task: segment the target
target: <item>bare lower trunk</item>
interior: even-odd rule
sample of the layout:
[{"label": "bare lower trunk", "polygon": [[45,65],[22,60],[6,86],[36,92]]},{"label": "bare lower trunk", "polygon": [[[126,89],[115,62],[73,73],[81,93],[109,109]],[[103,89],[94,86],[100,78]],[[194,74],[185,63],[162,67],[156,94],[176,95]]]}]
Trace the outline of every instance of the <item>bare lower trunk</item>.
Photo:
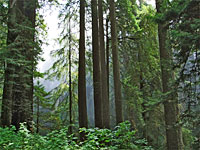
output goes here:
[{"label": "bare lower trunk", "polygon": [[108,99],[109,102],[109,37],[108,28],[109,30],[108,24],[109,20],[107,17],[106,22],[106,63],[107,77],[107,89],[108,95],[107,93]]},{"label": "bare lower trunk", "polygon": [[12,44],[14,42],[17,36],[17,34],[13,31],[16,27],[16,15],[15,17],[16,11],[16,7],[11,7],[11,4],[14,2],[11,0],[9,1],[8,18],[8,25],[7,44],[8,48],[7,50],[9,54],[9,58],[5,61],[5,66],[4,81],[3,94],[2,103],[1,122],[2,126],[9,126],[11,125],[12,115],[12,101],[14,76],[13,75],[15,71],[15,70],[14,66],[12,62],[14,59],[14,53],[13,49],[16,47],[9,45]]},{"label": "bare lower trunk", "polygon": [[93,77],[94,95],[94,99],[95,117],[95,126],[101,128],[103,127],[102,122],[102,95],[101,82],[101,78],[100,61],[100,56],[99,45],[98,28],[98,24],[97,7],[97,0],[92,0],[92,36],[92,40],[93,58]]},{"label": "bare lower trunk", "polygon": [[116,24],[115,8],[115,4],[114,0],[110,0],[110,12],[111,28],[111,32],[112,50],[113,66],[114,84],[115,102],[116,116],[116,120],[117,124],[123,122],[122,108],[121,91],[120,74],[119,60],[117,42]]},{"label": "bare lower trunk", "polygon": [[104,32],[103,15],[102,4],[102,0],[98,0],[99,19],[99,27],[100,47],[101,63],[101,73],[102,95],[102,99],[103,123],[103,127],[108,128],[110,128],[110,118],[109,105],[108,92],[107,75],[106,65],[105,58],[105,49]]},{"label": "bare lower trunk", "polygon": [[[83,128],[83,127],[87,128],[88,126],[87,112],[86,97],[86,82],[85,65],[85,0],[81,0],[80,3],[80,32],[79,49],[79,67],[78,84],[78,100],[79,118],[79,128]],[[84,133],[81,133],[80,135],[80,139],[83,140],[84,138]]]},{"label": "bare lower trunk", "polygon": [[69,134],[72,134],[72,122],[73,124],[72,119],[72,84],[71,69],[72,64],[71,59],[71,27],[70,23],[71,23],[69,18],[69,57],[68,55],[69,59],[68,57],[69,61],[69,120],[70,124],[69,129]]}]

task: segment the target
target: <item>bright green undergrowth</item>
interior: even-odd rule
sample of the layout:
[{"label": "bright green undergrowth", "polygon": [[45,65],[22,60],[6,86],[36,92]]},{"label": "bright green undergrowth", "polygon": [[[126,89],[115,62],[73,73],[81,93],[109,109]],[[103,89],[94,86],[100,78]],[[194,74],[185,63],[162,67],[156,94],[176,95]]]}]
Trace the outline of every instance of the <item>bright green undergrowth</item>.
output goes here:
[{"label": "bright green undergrowth", "polygon": [[131,130],[131,126],[129,122],[124,122],[115,128],[115,130],[103,129],[94,128],[92,129],[83,129],[85,128],[80,129],[80,132],[85,132],[86,136],[86,140],[84,142],[80,142],[75,136],[71,135],[67,135],[67,127],[60,130],[53,131],[46,136],[42,136],[38,134],[32,134],[26,129],[24,125],[21,126],[20,131],[16,133],[14,127],[10,128],[0,128],[0,150],[100,150],[98,149],[107,150],[117,150],[121,149],[128,150],[152,150],[154,149],[147,145],[146,139],[137,138],[136,131]]}]

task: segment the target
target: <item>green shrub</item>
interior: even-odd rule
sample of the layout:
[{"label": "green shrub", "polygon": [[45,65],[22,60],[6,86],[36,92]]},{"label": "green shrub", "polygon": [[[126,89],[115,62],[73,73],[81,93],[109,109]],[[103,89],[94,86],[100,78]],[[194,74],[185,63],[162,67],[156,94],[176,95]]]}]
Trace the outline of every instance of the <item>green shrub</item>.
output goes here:
[{"label": "green shrub", "polygon": [[192,149],[192,145],[193,145],[195,141],[195,137],[193,136],[191,131],[188,129],[183,127],[182,130],[183,141],[184,145],[184,149],[187,150]]},{"label": "green shrub", "polygon": [[112,131],[108,129],[100,129],[96,128],[92,129],[88,129],[82,128],[81,131],[86,133],[86,139],[81,145],[83,149],[93,150],[102,149],[109,149],[117,150],[121,149],[132,150],[152,150],[154,149],[149,146],[147,146],[147,142],[145,139],[141,139],[137,138],[136,133],[136,131],[132,130],[131,131],[131,126],[130,122],[127,121],[120,124],[116,127],[114,131]]},{"label": "green shrub", "polygon": [[60,130],[56,130],[52,132],[45,136],[42,136],[38,134],[34,134],[30,133],[22,123],[20,130],[16,133],[14,127],[10,128],[0,128],[0,150],[100,150],[98,149],[105,150],[117,150],[122,149],[129,150],[152,150],[151,146],[147,146],[146,140],[137,138],[135,130],[131,130],[131,126],[129,122],[125,122],[117,126],[114,131],[107,129],[100,129],[96,128],[92,129],[87,129],[83,128],[79,130],[86,133],[86,140],[83,142],[78,141],[77,137],[71,135],[67,135],[69,129],[65,128]]}]

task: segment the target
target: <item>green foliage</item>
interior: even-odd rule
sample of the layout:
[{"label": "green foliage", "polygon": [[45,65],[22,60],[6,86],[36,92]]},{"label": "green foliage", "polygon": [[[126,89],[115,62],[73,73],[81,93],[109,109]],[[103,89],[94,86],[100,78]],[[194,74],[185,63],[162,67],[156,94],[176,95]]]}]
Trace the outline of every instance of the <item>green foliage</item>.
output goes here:
[{"label": "green foliage", "polygon": [[195,140],[195,138],[192,134],[191,130],[190,130],[186,128],[182,128],[182,132],[183,138],[184,148],[185,150],[192,149],[192,145],[194,144]]},{"label": "green foliage", "polygon": [[[72,149],[69,147],[73,146],[72,150],[73,149],[76,149],[76,144],[73,145],[72,139],[70,135],[69,138],[66,134],[67,132],[67,128],[64,128],[58,131],[54,131],[50,133],[46,136],[41,136],[37,134],[33,134],[29,132],[23,124],[22,123],[20,130],[16,134],[14,126],[13,128],[4,128],[6,129],[0,128],[0,147],[4,149],[2,150],[14,150],[12,149],[19,150],[23,149],[26,150],[36,150],[40,149],[45,150],[65,150]],[[70,141],[70,145],[69,143]]]},{"label": "green foliage", "polygon": [[[199,17],[200,11],[199,9],[200,1],[192,0],[176,0],[178,1],[173,1],[171,7],[166,11],[166,15],[170,13],[171,10],[176,10],[179,15],[171,18],[171,24],[169,27],[170,44],[172,49],[174,50],[174,55],[176,60],[174,64],[174,67],[178,73],[177,74],[177,85],[179,85],[180,101],[183,105],[182,110],[182,120],[186,128],[188,128],[183,130],[184,140],[186,146],[191,145],[188,143],[192,143],[191,134],[199,139],[200,137],[199,125],[200,119],[199,110],[200,112],[199,97],[200,92],[199,87],[200,87],[199,76],[199,68],[200,56],[199,58],[200,51],[199,47],[200,47],[199,39],[200,19]],[[200,147],[197,141],[194,149],[198,149]],[[187,129],[189,129],[193,131],[190,134]]]},{"label": "green foliage", "polygon": [[22,124],[20,130],[16,133],[14,127],[10,128],[0,128],[0,147],[4,150],[14,150],[12,149],[19,150],[23,149],[30,150],[39,150],[37,149],[46,150],[89,150],[107,149],[112,150],[124,149],[143,150],[153,150],[152,146],[147,146],[147,140],[137,138],[136,131],[131,130],[131,126],[129,122],[125,122],[117,126],[114,131],[107,129],[96,129],[98,128],[90,129],[86,129],[82,128],[81,131],[86,133],[86,140],[83,142],[79,142],[75,136],[71,135],[67,135],[68,130],[67,128],[63,128],[59,130],[52,131],[52,132],[45,136],[41,136],[37,134],[30,133],[26,128],[24,124]]},{"label": "green foliage", "polygon": [[86,134],[86,140],[80,144],[82,145],[83,149],[86,149],[96,150],[99,149],[111,149],[116,150],[121,149],[125,149],[142,150],[140,149],[147,150],[152,150],[154,149],[150,147],[152,146],[147,146],[148,142],[144,139],[142,139],[138,138],[135,130],[131,130],[131,126],[130,122],[127,121],[127,122],[120,123],[118,127],[117,125],[114,130],[115,131],[112,131],[108,129],[100,129],[96,128],[92,129],[84,129],[86,128],[79,129]]},{"label": "green foliage", "polygon": [[116,13],[117,11],[118,26],[122,29],[120,30],[124,30],[124,31],[129,33],[130,34],[131,32],[135,32],[135,31],[139,30],[138,21],[138,19],[136,19],[136,13],[138,10],[137,5],[136,7],[136,2],[135,0],[131,1],[133,0],[119,0],[116,2],[117,8]]},{"label": "green foliage", "polygon": [[142,6],[136,9],[135,17],[138,18],[137,25],[139,26],[139,30],[135,30],[130,33],[132,26],[127,26],[131,29],[127,30],[126,28],[121,29],[121,23],[119,23],[119,37],[123,37],[124,35],[128,35],[126,39],[119,40],[119,47],[121,59],[123,66],[121,66],[122,74],[121,72],[122,77],[124,100],[125,98],[124,110],[126,115],[125,118],[131,121],[132,126],[137,130],[139,134],[147,139],[151,145],[160,150],[164,149],[165,141],[165,136],[164,122],[163,117],[164,119],[162,104],[161,86],[160,71],[160,61],[158,45],[158,38],[157,25],[154,20],[154,17],[156,13],[154,7],[146,5],[142,5]]},{"label": "green foliage", "polygon": [[[137,6],[136,0],[116,0],[116,14],[119,43],[121,75],[121,79],[123,86],[123,93],[125,118],[130,120],[131,124],[127,122],[122,123],[113,130],[107,129],[97,129],[99,128],[88,129],[82,128],[79,132],[84,132],[86,136],[86,140],[81,143],[75,135],[67,135],[69,129],[62,127],[69,123],[68,113],[69,109],[68,93],[69,87],[68,76],[69,70],[68,55],[71,47],[72,63],[73,117],[74,124],[78,125],[77,112],[77,89],[78,69],[77,65],[78,43],[77,33],[70,33],[68,28],[70,23],[73,32],[78,29],[78,0],[74,0],[58,6],[61,10],[59,16],[61,21],[59,27],[63,29],[58,40],[61,48],[50,52],[55,59],[52,69],[49,70],[48,79],[61,81],[59,85],[49,93],[45,92],[44,86],[39,83],[34,87],[34,99],[40,114],[33,114],[40,119],[39,126],[45,133],[51,130],[51,132],[45,136],[30,133],[22,123],[22,125],[19,132],[15,133],[15,128],[0,128],[0,149],[11,150],[15,149],[18,150],[24,149],[29,150],[54,150],[77,149],[88,150],[107,149],[116,150],[120,149],[147,150],[152,150],[151,144],[156,150],[161,150],[165,149],[165,129],[162,102],[165,95],[161,94],[160,63],[158,45],[158,38],[157,25],[154,20],[158,23],[162,22],[169,28],[170,46],[175,52],[176,64],[179,74],[178,82],[184,85],[180,91],[185,94],[181,99],[185,106],[182,110],[187,110],[183,116],[185,125],[182,131],[185,149],[199,148],[198,138],[200,134],[199,125],[200,119],[199,90],[199,70],[200,66],[199,49],[199,32],[200,24],[199,13],[196,7],[200,3],[195,0],[164,0],[161,9],[162,13],[156,13],[153,7],[146,5]],[[4,61],[9,58],[9,54],[6,47],[7,27],[7,6],[8,0],[1,0],[0,5],[0,103],[3,89],[3,85]],[[20,51],[16,46],[23,42],[30,46],[34,45],[36,51],[34,53],[34,67],[37,64],[40,59],[39,54],[41,54],[41,46],[45,41],[40,39],[39,34],[45,39],[47,31],[43,16],[37,13],[36,20],[36,42],[27,44],[29,43],[25,39],[18,37],[20,41],[7,46]],[[86,57],[87,69],[87,74],[90,75],[92,71],[92,65],[90,47],[90,35],[87,35]],[[16,53],[20,59],[18,61],[10,60],[14,64],[24,64],[24,58],[20,53]],[[86,17],[86,30],[91,29],[90,25],[91,17]],[[34,77],[39,77],[43,78],[44,74],[38,72],[34,69]],[[23,23],[19,29],[23,28],[29,31],[34,30],[27,27],[27,23]],[[57,0],[51,0],[47,1],[58,4]],[[87,12],[90,16],[90,7],[87,7]],[[39,7],[46,6],[43,1]],[[105,1],[105,12],[107,13],[107,5]],[[195,60],[189,59],[195,55]],[[188,64],[192,65],[187,71]],[[91,4],[86,1],[87,6]],[[189,116],[187,119],[184,115]],[[113,94],[112,88],[110,91]]]},{"label": "green foliage", "polygon": [[15,128],[14,127],[10,128],[0,128],[0,147],[4,150],[11,150],[15,149],[17,150],[24,149],[31,150],[38,149],[40,146],[41,148],[43,147],[43,143],[44,141],[43,137],[42,137],[38,135],[33,135],[27,130],[23,124],[22,124],[20,129],[18,133],[15,132]]},{"label": "green foliage", "polygon": [[63,5],[55,6],[60,8],[58,17],[60,21],[59,24],[59,28],[61,29],[60,34],[56,41],[60,45],[59,48],[51,51],[51,55],[53,58],[54,62],[50,69],[47,72],[47,80],[55,80],[59,83],[55,88],[50,91],[49,102],[48,104],[51,105],[51,112],[54,112],[49,115],[49,121],[54,121],[55,126],[60,126],[69,124],[69,89],[70,85],[69,78],[69,71],[70,73],[69,66],[69,54],[71,59],[71,77],[72,99],[72,115],[73,121],[77,126],[78,114],[78,107],[77,103],[78,91],[78,56],[78,41],[77,34],[71,31],[76,30],[79,24],[77,20],[79,12],[78,11],[78,1],[76,0],[66,2],[61,4]]},{"label": "green foliage", "polygon": [[[34,116],[35,120],[38,120],[36,127],[37,126],[39,130],[39,133],[44,134],[46,134],[52,130],[61,129],[62,123],[61,117],[62,113],[61,113],[60,109],[54,107],[55,104],[52,101],[51,93],[45,91],[45,88],[38,80],[34,87]],[[62,111],[63,113],[63,110]]]},{"label": "green foliage", "polygon": [[106,144],[109,148],[109,145],[113,137],[112,132],[111,130],[107,129],[97,129],[99,128],[88,129],[82,128],[81,127],[80,132],[84,132],[86,135],[86,140],[83,142],[81,144],[84,149],[97,149],[101,148],[106,147]]}]

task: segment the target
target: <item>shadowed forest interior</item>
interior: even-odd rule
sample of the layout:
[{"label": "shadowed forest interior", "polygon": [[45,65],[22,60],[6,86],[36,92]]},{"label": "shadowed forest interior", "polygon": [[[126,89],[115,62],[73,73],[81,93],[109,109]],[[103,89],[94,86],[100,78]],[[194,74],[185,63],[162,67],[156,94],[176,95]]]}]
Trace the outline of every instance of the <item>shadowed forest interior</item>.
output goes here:
[{"label": "shadowed forest interior", "polygon": [[114,150],[200,150],[200,40],[200,0],[71,0],[67,1],[59,0],[0,0],[0,150]]}]

